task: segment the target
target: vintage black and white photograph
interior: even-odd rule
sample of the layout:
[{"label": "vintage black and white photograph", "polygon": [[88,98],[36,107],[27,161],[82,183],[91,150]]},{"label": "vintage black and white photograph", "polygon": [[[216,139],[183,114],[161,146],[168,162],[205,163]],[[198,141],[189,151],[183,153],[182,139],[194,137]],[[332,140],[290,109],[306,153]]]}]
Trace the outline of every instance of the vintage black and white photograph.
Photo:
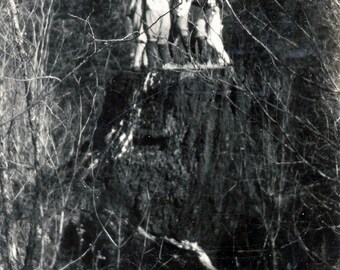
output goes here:
[{"label": "vintage black and white photograph", "polygon": [[0,270],[334,270],[340,269],[340,0],[0,0]]}]

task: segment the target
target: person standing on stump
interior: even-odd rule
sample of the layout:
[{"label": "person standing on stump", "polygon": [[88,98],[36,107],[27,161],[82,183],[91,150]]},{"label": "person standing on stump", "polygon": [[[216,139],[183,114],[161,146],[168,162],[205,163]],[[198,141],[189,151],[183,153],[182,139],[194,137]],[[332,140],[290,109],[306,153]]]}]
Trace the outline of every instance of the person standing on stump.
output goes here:
[{"label": "person standing on stump", "polygon": [[174,2],[174,11],[175,16],[174,21],[175,29],[177,33],[177,37],[179,37],[185,51],[185,60],[190,60],[190,41],[189,20],[189,15],[192,3],[192,0],[177,0],[175,1]]},{"label": "person standing on stump", "polygon": [[198,61],[201,63],[207,63],[210,59],[207,53],[207,44],[217,52],[219,64],[226,65],[231,63],[229,56],[224,49],[222,38],[222,30],[223,28],[221,16],[221,8],[222,4],[221,0],[178,0],[175,6],[176,14],[176,19],[175,24],[181,38],[182,43],[189,56],[190,51],[189,44],[189,22],[194,25],[195,32],[194,34],[198,49]]},{"label": "person standing on stump", "polygon": [[136,45],[133,53],[133,57],[132,70],[136,71],[140,71],[142,68],[142,66],[147,67],[148,65],[148,61],[145,49],[147,41],[147,36],[144,29],[144,25],[143,21],[144,13],[143,0],[131,0],[128,6],[127,12],[127,16],[131,18],[132,28],[133,33],[137,33],[135,35],[136,41]]},{"label": "person standing on stump", "polygon": [[222,38],[222,30],[223,28],[221,16],[221,12],[222,0],[194,0],[193,5],[192,11],[194,19],[195,29],[196,30],[195,37],[198,44],[199,52],[199,58],[200,62],[206,62],[209,60],[207,56],[207,44],[211,47],[217,52],[219,64],[226,65],[231,64],[230,57],[224,49]]},{"label": "person standing on stump", "polygon": [[[223,42],[221,36],[223,27],[221,17],[221,0],[174,0],[175,20],[175,24],[184,48],[186,52],[185,56],[187,61],[190,59],[190,50],[189,46],[190,42],[189,22],[193,23],[195,31],[195,39],[198,45],[199,50],[198,55],[200,63],[206,63],[210,60],[207,54],[207,43],[217,52],[219,64],[225,65],[232,64],[229,56],[224,49]],[[132,0],[129,10],[132,15],[134,28],[135,32],[138,32],[137,39],[137,43],[133,67],[134,70],[140,70],[144,48],[146,49],[147,60],[149,69],[158,68],[161,62],[163,67],[171,61],[168,43],[171,25],[171,13],[170,15],[171,0]]]},{"label": "person standing on stump", "polygon": [[207,20],[207,41],[210,46],[217,52],[218,56],[218,60],[219,64],[225,65],[229,65],[232,63],[230,58],[228,54],[224,49],[222,37],[223,24],[222,23],[221,13],[222,1],[220,0],[207,0],[207,8],[205,13]]},{"label": "person standing on stump", "polygon": [[170,62],[170,54],[168,45],[168,41],[170,33],[171,24],[170,5],[171,0],[145,0],[145,26],[148,39],[146,46],[146,52],[147,52],[149,68],[152,69],[157,67],[159,62],[158,53],[159,53],[160,58],[162,65],[164,65]]}]

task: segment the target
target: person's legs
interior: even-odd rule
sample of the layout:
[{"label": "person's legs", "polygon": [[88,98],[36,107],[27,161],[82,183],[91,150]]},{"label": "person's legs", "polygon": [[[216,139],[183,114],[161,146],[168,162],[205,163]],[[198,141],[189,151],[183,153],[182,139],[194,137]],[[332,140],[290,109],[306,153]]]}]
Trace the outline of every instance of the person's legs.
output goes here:
[{"label": "person's legs", "polygon": [[145,33],[144,32],[144,28],[142,23],[139,30],[139,36],[137,37],[137,41],[134,58],[133,67],[131,68],[136,71],[140,71],[141,69],[142,64],[144,64],[145,60],[144,62],[143,57],[147,41],[147,37]]},{"label": "person's legs", "polygon": [[148,60],[148,67],[151,69],[156,68],[158,63],[157,49],[157,45],[156,41],[150,41],[150,39],[146,45],[146,49]]},{"label": "person's legs", "polygon": [[181,42],[183,45],[184,49],[187,54],[186,55],[188,58],[189,48],[189,25],[188,18],[192,3],[192,0],[178,0],[178,3],[176,7],[176,25]]},{"label": "person's legs", "polygon": [[135,71],[140,71],[143,63],[144,63],[143,56],[145,50],[146,44],[147,43],[137,42],[135,53],[133,65],[132,69]]},{"label": "person's legs", "polygon": [[210,46],[217,52],[219,59],[219,63],[222,64],[227,65],[231,63],[231,62],[230,58],[228,54],[224,49],[224,47],[222,39],[222,31],[223,27],[220,12],[220,10],[218,6],[213,7],[215,8],[208,9],[206,13],[208,21],[207,41]]},{"label": "person's legs", "polygon": [[158,30],[160,27],[160,23],[159,16],[154,12],[151,10],[146,10],[145,16],[146,18],[146,22],[145,26],[147,30],[147,35],[148,41],[146,45],[146,49],[148,60],[148,64],[150,69],[156,68],[158,63],[157,43],[158,37]]},{"label": "person's legs", "polygon": [[169,13],[165,14],[162,15],[164,16],[159,19],[160,24],[158,42],[158,48],[161,60],[163,65],[169,63],[170,61],[170,54],[168,45],[168,41],[170,32],[171,24],[171,18]]},{"label": "person's legs", "polygon": [[143,68],[147,68],[148,66],[148,59],[146,49],[144,49],[142,59],[142,66]]},{"label": "person's legs", "polygon": [[170,5],[168,0],[157,0],[157,4],[152,1],[148,2],[146,13],[146,26],[147,30],[148,42],[146,47],[148,56],[149,64],[149,68],[156,68],[158,63],[157,50],[161,58],[163,64],[170,62],[170,54],[168,46],[168,42],[170,33],[171,24],[170,9]]},{"label": "person's legs", "polygon": [[182,43],[186,53],[189,53],[189,38],[188,19],[188,13],[187,16],[183,16],[177,17],[177,19],[176,23],[180,37]]},{"label": "person's legs", "polygon": [[158,49],[162,63],[163,65],[169,63],[170,61],[170,54],[169,50],[168,45],[167,43],[163,44],[158,43]]},{"label": "person's legs", "polygon": [[196,39],[198,47],[198,62],[204,64],[202,63],[207,63],[209,59],[208,58],[207,40],[206,37],[197,37]]},{"label": "person's legs", "polygon": [[195,38],[197,42],[198,48],[198,60],[200,63],[204,63],[208,61],[207,52],[207,41],[206,36],[207,38],[206,25],[206,20],[204,12],[202,8],[200,7],[195,7],[192,9],[193,15],[193,17],[195,25]]},{"label": "person's legs", "polygon": [[128,13],[127,15],[132,18],[131,21],[131,27],[132,25],[131,33],[134,33],[134,36],[136,40],[136,43],[133,49],[133,54],[132,69],[137,71],[141,70],[141,68],[143,60],[143,53],[145,52],[145,48],[147,41],[147,36],[145,32],[144,31],[144,26],[142,18],[143,14],[142,0],[131,0],[128,9]]}]

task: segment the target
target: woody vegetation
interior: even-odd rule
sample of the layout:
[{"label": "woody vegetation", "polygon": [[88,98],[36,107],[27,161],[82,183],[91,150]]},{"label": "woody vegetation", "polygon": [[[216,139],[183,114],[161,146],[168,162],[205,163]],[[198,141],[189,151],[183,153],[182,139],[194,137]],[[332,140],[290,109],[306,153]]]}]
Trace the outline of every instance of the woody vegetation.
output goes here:
[{"label": "woody vegetation", "polygon": [[[33,0],[10,0],[0,2],[0,212],[0,269],[138,269],[167,268],[169,257],[174,269],[340,269],[339,166],[339,34],[340,2],[336,1],[224,0],[222,9],[224,46],[234,63],[232,76],[221,82],[227,90],[223,100],[226,107],[215,107],[213,101],[196,96],[186,102],[162,105],[177,107],[183,123],[191,123],[202,128],[208,119],[208,131],[194,130],[185,139],[195,150],[176,159],[175,149],[168,149],[169,156],[153,159],[169,176],[178,167],[183,181],[170,191],[181,201],[174,206],[166,203],[166,211],[157,207],[162,204],[149,200],[146,185],[130,188],[138,193],[134,208],[147,207],[146,217],[129,216],[130,201],[123,196],[115,183],[129,183],[139,175],[133,169],[146,167],[137,156],[119,159],[121,141],[119,137],[100,150],[94,151],[93,137],[113,72],[130,69],[133,60],[130,53],[135,45],[135,37],[128,28],[127,1],[119,0],[99,1]],[[173,222],[169,218],[154,220],[152,213],[164,212],[175,219],[179,209],[196,222],[191,225],[182,224],[177,236],[157,234],[148,227],[162,228]],[[216,79],[209,73],[197,72],[197,79],[189,79],[177,89],[198,88],[200,82],[216,86]],[[186,177],[198,179],[196,161],[202,159],[210,175],[187,190]],[[154,175],[148,174],[143,176],[152,187],[163,174],[156,170]],[[216,129],[222,122],[218,135],[209,135],[209,128]],[[171,71],[158,71],[166,78],[173,79]],[[184,134],[184,127],[175,123],[177,134]],[[195,230],[195,239],[185,239],[191,230]],[[203,116],[204,107],[214,113]],[[129,124],[137,120],[137,114],[133,114]],[[164,89],[168,86],[166,80],[160,81]],[[176,165],[178,160],[190,165]],[[162,251],[171,255],[162,257]]]}]

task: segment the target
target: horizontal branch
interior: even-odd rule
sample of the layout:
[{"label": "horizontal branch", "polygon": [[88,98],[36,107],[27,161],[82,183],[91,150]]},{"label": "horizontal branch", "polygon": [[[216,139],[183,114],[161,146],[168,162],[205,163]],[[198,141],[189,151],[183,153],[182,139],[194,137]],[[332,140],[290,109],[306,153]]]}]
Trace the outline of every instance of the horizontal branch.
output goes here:
[{"label": "horizontal branch", "polygon": [[1,80],[8,80],[21,82],[25,82],[37,80],[51,79],[56,80],[59,82],[61,82],[61,79],[57,78],[59,77],[51,76],[43,76],[41,77],[36,77],[23,79],[19,79],[8,77],[0,77],[0,83],[1,85]]}]

